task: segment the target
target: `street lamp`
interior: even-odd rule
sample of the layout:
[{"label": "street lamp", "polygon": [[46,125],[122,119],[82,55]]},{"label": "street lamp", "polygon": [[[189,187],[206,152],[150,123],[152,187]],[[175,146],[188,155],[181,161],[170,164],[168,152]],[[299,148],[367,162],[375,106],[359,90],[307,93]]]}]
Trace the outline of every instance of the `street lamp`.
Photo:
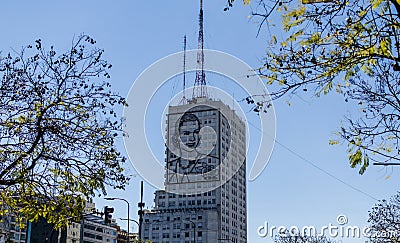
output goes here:
[{"label": "street lamp", "polygon": [[191,220],[186,219],[183,221],[188,221],[192,223],[193,227],[194,242],[195,243],[196,243],[196,224]]},{"label": "street lamp", "polygon": [[127,218],[128,216],[127,220],[128,218],[127,223],[127,229],[128,239],[128,243],[130,243],[130,240],[129,235],[130,237],[129,228],[130,227],[129,224],[130,221],[129,216],[130,218],[129,213],[129,203],[126,199],[113,197],[108,197],[103,199],[108,200],[119,200],[123,201],[127,203]]},{"label": "street lamp", "polygon": [[[130,220],[128,221],[132,221],[135,222],[139,227],[139,222],[138,221],[133,219],[129,219]],[[119,218],[119,220],[127,221],[128,219],[124,218]]]},{"label": "street lamp", "polygon": [[[129,219],[119,218],[121,220],[126,220],[135,222],[138,226],[139,231],[140,230],[140,226],[139,222],[133,219],[131,219],[127,220]],[[129,242],[130,243],[130,237],[128,234]]]},{"label": "street lamp", "polygon": [[[135,222],[138,226],[139,229],[140,225],[138,221],[133,219],[130,219],[128,220],[131,221]],[[128,219],[120,218],[118,219],[122,220],[127,221]]]}]

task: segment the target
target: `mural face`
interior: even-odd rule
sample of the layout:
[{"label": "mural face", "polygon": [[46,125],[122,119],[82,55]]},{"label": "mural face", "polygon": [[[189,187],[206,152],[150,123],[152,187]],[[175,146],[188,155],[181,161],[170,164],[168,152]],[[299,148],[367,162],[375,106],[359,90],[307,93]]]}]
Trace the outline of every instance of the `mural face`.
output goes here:
[{"label": "mural face", "polygon": [[187,148],[191,149],[195,149],[199,145],[200,139],[199,135],[200,131],[200,122],[198,118],[198,117],[193,114],[185,113],[181,118],[179,122],[178,131],[179,129],[179,136],[181,141]]},{"label": "mural face", "polygon": [[[219,167],[221,156],[221,152],[226,153],[220,149],[220,142],[217,138],[220,120],[219,111],[211,107],[203,106],[190,109],[183,114],[174,114],[169,116],[169,131],[169,142],[167,160],[167,169],[168,183],[199,182],[216,181],[220,179],[220,172]],[[225,140],[229,144],[227,137]]]}]

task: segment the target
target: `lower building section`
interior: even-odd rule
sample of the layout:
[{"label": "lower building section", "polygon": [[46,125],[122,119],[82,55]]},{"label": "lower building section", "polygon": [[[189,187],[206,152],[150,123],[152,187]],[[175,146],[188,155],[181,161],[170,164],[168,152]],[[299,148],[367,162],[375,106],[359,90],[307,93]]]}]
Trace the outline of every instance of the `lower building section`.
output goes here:
[{"label": "lower building section", "polygon": [[106,225],[103,218],[95,215],[86,215],[81,224],[81,242],[84,243],[104,243],[102,242],[117,243],[117,229],[111,225]]},{"label": "lower building section", "polygon": [[[36,221],[31,222],[20,216],[17,217],[18,214],[12,211],[0,216],[0,243],[120,243],[128,243],[128,236],[127,231],[121,229],[113,219],[111,223],[106,223],[103,217],[98,215],[100,213],[96,212],[94,203],[87,203],[84,213],[84,215],[80,222],[72,222],[66,227],[59,229],[56,228],[54,224],[48,223],[44,218],[40,218]],[[130,237],[134,238],[134,234]]]},{"label": "lower building section", "polygon": [[168,209],[159,211],[155,210],[145,212],[143,228],[143,240],[150,240],[154,243],[168,242],[172,243],[191,242],[201,243],[212,242],[219,242],[221,234],[219,221],[220,215],[219,209],[215,208],[205,208],[201,209]]}]

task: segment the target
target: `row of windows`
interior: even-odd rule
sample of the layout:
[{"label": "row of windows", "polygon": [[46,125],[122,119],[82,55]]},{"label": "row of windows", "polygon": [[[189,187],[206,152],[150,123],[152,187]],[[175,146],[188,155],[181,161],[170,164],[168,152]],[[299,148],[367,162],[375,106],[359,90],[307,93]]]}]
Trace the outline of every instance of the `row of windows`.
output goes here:
[{"label": "row of windows", "polygon": [[[172,198],[176,198],[177,195],[172,193],[169,194],[159,195],[158,196],[159,199]],[[197,194],[185,195],[178,195],[179,198],[192,197],[196,197],[196,196],[198,197],[202,195],[201,193]],[[216,195],[216,191],[214,189],[213,191],[205,192],[203,195],[205,196],[209,196]]]},{"label": "row of windows", "polygon": [[[170,229],[170,225],[166,224],[164,224],[161,229],[160,225],[153,225],[152,230],[153,231],[157,231],[162,229],[163,230],[168,230]],[[174,223],[172,226],[172,227],[174,230],[181,229],[181,223]],[[191,224],[185,223],[184,226],[185,229],[189,229],[191,228]],[[199,222],[196,225],[197,228],[201,229],[203,225],[203,223]],[[149,230],[150,229],[149,225],[145,225],[145,230]]]},{"label": "row of windows", "polygon": [[[212,199],[204,199],[202,204],[202,200],[194,200],[180,201],[178,202],[178,206],[184,206],[207,205],[212,205],[216,203],[216,199],[214,198]],[[166,204],[163,200],[162,202],[159,202],[158,205],[161,209],[162,208],[166,206]],[[169,207],[174,207],[176,206],[176,202],[174,201],[170,202],[168,204]]]},{"label": "row of windows", "polygon": [[[162,239],[167,239],[171,238],[176,239],[180,239],[182,235],[183,236],[186,238],[193,237],[193,233],[188,231],[188,232],[176,233],[161,233],[163,234],[157,233],[152,233],[152,237],[151,238],[156,240],[161,238]],[[196,235],[197,237],[201,237],[203,236],[203,232],[201,231],[197,231]]]},{"label": "row of windows", "polygon": [[84,232],[84,237],[86,237],[99,240],[103,240],[103,237],[99,235],[92,234],[87,232]]}]

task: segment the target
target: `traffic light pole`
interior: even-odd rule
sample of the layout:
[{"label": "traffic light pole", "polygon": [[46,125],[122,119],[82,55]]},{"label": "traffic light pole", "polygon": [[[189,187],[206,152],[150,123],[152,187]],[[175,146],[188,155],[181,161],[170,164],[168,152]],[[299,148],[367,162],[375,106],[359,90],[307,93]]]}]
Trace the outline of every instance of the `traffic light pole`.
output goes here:
[{"label": "traffic light pole", "polygon": [[143,181],[141,181],[141,189],[140,202],[138,203],[139,211],[138,209],[139,223],[139,240],[142,240],[142,231],[143,217],[144,211],[143,213],[143,208],[145,205],[145,203],[143,203]]},{"label": "traffic light pole", "polygon": [[119,200],[123,201],[127,203],[127,229],[128,239],[128,243],[130,243],[130,228],[129,230],[130,226],[130,208],[129,203],[126,199],[120,198],[104,198],[107,200]]}]

